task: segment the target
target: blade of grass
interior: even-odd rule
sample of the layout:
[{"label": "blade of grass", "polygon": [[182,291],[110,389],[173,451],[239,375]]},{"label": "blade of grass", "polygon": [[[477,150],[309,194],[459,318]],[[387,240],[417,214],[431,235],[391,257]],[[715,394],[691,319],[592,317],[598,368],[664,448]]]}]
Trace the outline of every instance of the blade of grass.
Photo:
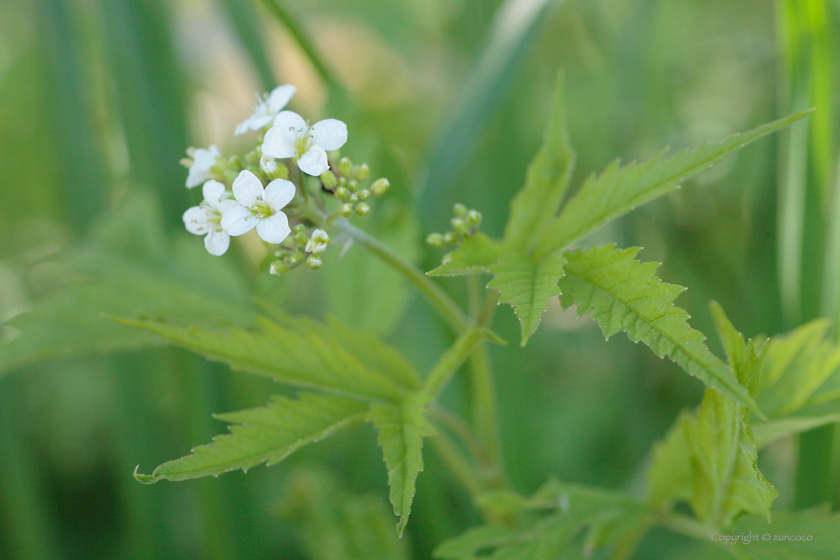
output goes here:
[{"label": "blade of grass", "polygon": [[338,82],[322,60],[310,38],[301,26],[284,6],[277,0],[261,0],[268,10],[287,30],[311,63],[321,78],[331,89],[337,86]]},{"label": "blade of grass", "polygon": [[840,341],[840,328],[836,328],[840,323],[840,155],[839,153],[835,173],[835,183],[831,207],[829,212],[828,235],[825,254],[822,299],[822,315],[833,319],[836,336]]},{"label": "blade of grass", "polygon": [[528,49],[549,17],[550,10],[560,4],[562,0],[505,0],[498,9],[494,17],[488,39],[470,75],[465,78],[465,84],[444,121],[444,126],[433,145],[421,196],[421,215],[430,216],[439,206],[456,175],[467,162],[468,157],[493,113],[505,99],[514,80],[515,73],[522,65],[522,61]]},{"label": "blade of grass", "polygon": [[268,60],[259,24],[253,9],[253,5],[247,0],[219,0],[226,12],[233,26],[242,45],[248,54],[259,76],[264,90],[271,91],[277,84]]}]

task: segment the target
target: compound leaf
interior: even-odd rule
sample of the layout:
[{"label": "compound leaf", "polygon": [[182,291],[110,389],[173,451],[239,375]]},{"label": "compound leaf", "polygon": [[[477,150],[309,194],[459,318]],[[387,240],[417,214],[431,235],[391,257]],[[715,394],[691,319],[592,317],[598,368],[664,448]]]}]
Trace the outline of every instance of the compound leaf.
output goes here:
[{"label": "compound leaf", "polygon": [[471,235],[465,235],[458,248],[444,256],[441,265],[425,274],[429,276],[458,276],[486,272],[497,262],[502,250],[501,245],[479,231]]},{"label": "compound leaf", "polygon": [[196,447],[188,456],[165,463],[156,468],[151,475],[135,474],[135,478],[142,483],[153,483],[163,480],[177,481],[219,474],[238,469],[245,471],[250,467],[263,463],[270,465],[277,463],[302,446],[318,441],[347,426],[363,421],[368,405],[355,400],[328,395],[305,393],[296,400],[274,395],[266,406],[232,413],[216,415],[218,419],[235,424],[229,427],[232,433],[215,437],[212,443]]},{"label": "compound leaf", "polygon": [[694,150],[683,150],[666,160],[664,150],[652,158],[641,163],[634,162],[622,167],[617,159],[600,175],[593,175],[588,178],[575,196],[563,207],[559,216],[544,231],[536,253],[541,256],[566,248],[572,243],[640,205],[674,190],[687,179],[708,169],[732,152],[765,135],[784,127],[808,114],[810,109],[769,123],[744,133],[734,135],[720,142],[703,144]]},{"label": "compound leaf", "polygon": [[407,394],[402,402],[394,404],[372,404],[368,418],[374,425],[379,433],[378,444],[382,449],[387,469],[390,489],[390,497],[395,513],[400,519],[397,525],[398,532],[401,536],[407,523],[415,491],[415,480],[423,468],[422,450],[423,438],[435,435],[435,430],[425,417],[425,410],[430,398],[421,392]]},{"label": "compound leaf", "polygon": [[565,276],[560,279],[561,301],[564,309],[576,304],[579,316],[590,311],[607,338],[623,329],[632,341],[643,341],[660,357],[666,356],[706,384],[739,403],[757,411],[757,406],[748,392],[735,378],[724,363],[707,348],[704,335],[688,326],[688,314],[671,303],[685,288],[661,282],[654,274],[658,263],[644,263],[634,260],[639,248],[616,250],[614,245],[566,253]]}]

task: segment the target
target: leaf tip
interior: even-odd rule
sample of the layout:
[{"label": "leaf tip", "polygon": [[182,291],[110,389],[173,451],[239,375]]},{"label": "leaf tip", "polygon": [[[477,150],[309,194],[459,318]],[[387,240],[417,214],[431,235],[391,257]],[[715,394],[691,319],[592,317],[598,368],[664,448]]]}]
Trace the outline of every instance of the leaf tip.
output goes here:
[{"label": "leaf tip", "polygon": [[139,473],[139,465],[137,465],[133,472],[133,477],[139,482],[145,484],[155,484],[158,480],[154,475],[150,475]]}]

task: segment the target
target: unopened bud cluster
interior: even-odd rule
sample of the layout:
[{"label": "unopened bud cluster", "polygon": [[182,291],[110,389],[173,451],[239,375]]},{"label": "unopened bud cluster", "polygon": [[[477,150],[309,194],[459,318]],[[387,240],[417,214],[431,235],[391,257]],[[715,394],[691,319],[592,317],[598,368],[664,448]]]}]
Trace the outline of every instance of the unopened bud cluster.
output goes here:
[{"label": "unopened bud cluster", "polygon": [[390,186],[388,179],[384,178],[377,179],[368,187],[363,186],[370,178],[370,170],[366,162],[356,167],[349,158],[344,157],[339,162],[335,170],[329,169],[320,175],[324,190],[332,193],[339,202],[338,214],[346,218],[354,214],[361,217],[367,216],[371,210],[367,201],[371,196],[378,197],[384,195]]},{"label": "unopened bud cluster", "polygon": [[453,208],[453,212],[454,216],[451,220],[452,230],[442,233],[432,233],[427,236],[426,243],[435,247],[442,247],[448,244],[456,244],[461,242],[465,236],[471,236],[475,234],[481,224],[482,218],[481,213],[473,209],[469,209],[464,205],[460,203],[456,203]]},{"label": "unopened bud cluster", "polygon": [[293,230],[292,238],[295,244],[295,248],[281,247],[287,251],[285,257],[280,250],[274,256],[283,258],[275,261],[270,265],[269,272],[275,275],[281,275],[305,263],[310,269],[315,270],[321,267],[322,263],[320,256],[332,241],[326,231],[317,228],[309,235],[304,225],[298,223]]}]

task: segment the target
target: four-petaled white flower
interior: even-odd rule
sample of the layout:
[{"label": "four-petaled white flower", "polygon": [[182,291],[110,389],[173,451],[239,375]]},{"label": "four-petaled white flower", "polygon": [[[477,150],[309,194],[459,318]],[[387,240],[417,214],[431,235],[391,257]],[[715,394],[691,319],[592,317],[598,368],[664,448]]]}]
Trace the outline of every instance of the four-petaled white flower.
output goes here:
[{"label": "four-petaled white flower", "polygon": [[212,144],[208,149],[196,149],[192,155],[192,163],[189,168],[189,172],[186,182],[186,188],[193,188],[203,184],[209,180],[214,179],[215,175],[212,171],[212,167],[216,165],[218,159],[222,157],[219,148]]},{"label": "four-petaled white flower", "polygon": [[211,180],[204,183],[202,190],[205,198],[200,205],[188,209],[183,216],[183,220],[188,231],[196,235],[206,235],[204,242],[206,248],[210,254],[217,256],[224,254],[229,246],[230,238],[229,234],[221,225],[222,215],[221,206],[225,201],[220,199],[225,195],[225,186],[217,181]]},{"label": "four-petaled white flower", "polygon": [[317,229],[314,230],[310,239],[307,243],[305,249],[306,252],[314,254],[318,254],[325,251],[330,241],[328,234],[323,230]]},{"label": "four-petaled white flower", "polygon": [[274,179],[265,189],[262,183],[251,171],[243,170],[234,181],[232,187],[235,200],[225,200],[221,206],[222,215],[221,226],[231,235],[242,235],[255,227],[260,237],[268,243],[281,243],[291,231],[288,225],[288,218],[281,210],[294,198],[295,192],[294,184],[284,179]]},{"label": "four-petaled white flower", "polygon": [[326,151],[339,149],[347,140],[347,127],[344,123],[335,119],[325,119],[310,126],[302,117],[292,111],[282,111],[276,117],[272,128],[266,133],[262,149],[263,154],[277,158],[293,158],[301,170],[312,176],[319,176],[329,168]]},{"label": "four-petaled white flower", "polygon": [[257,102],[254,106],[254,112],[247,120],[236,126],[235,133],[237,136],[243,134],[249,130],[258,130],[270,124],[279,112],[285,107],[296,92],[295,86],[289,85],[277,86],[270,94],[265,94],[261,97],[257,95]]}]

